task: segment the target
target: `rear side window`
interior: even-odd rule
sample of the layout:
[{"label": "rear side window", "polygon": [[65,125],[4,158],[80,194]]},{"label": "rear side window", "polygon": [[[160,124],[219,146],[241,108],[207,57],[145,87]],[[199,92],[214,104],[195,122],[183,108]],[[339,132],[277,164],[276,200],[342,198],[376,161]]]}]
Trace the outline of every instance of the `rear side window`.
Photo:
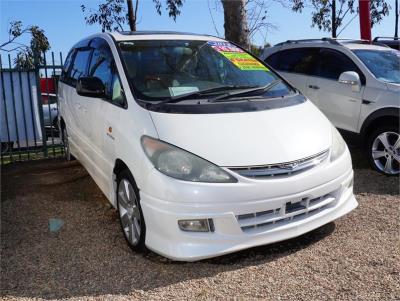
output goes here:
[{"label": "rear side window", "polygon": [[290,49],[281,51],[272,55],[264,61],[268,64],[280,71],[295,73],[299,73],[309,75],[314,75],[315,57],[319,50],[318,48],[297,48],[295,49]]},{"label": "rear side window", "polygon": [[319,60],[317,76],[325,78],[334,80],[338,80],[341,73],[348,71],[353,71],[359,74],[362,82],[365,82],[365,77],[363,81],[363,75],[359,69],[351,59],[341,52],[329,49],[321,49],[319,56]]},{"label": "rear side window", "polygon": [[71,84],[75,86],[76,85],[76,81],[81,77],[86,75],[86,68],[88,64],[89,58],[92,50],[87,48],[83,49],[78,49],[76,54],[75,57],[74,62],[71,69],[69,73],[69,80]]},{"label": "rear side window", "polygon": [[73,58],[75,51],[73,48],[68,54],[64,63],[64,64],[61,75],[60,80],[66,82],[68,81],[69,72],[73,59]]}]

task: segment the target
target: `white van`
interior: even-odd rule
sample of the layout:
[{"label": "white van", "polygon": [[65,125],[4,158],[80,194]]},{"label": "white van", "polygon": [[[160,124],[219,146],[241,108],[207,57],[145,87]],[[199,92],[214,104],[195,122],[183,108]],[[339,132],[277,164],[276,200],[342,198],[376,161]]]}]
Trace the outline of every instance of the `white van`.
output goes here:
[{"label": "white van", "polygon": [[239,47],[222,39],[210,36],[167,32],[108,33],[97,34],[83,40],[74,46],[67,57],[59,85],[60,121],[67,156],[77,158],[87,170],[114,207],[118,210],[124,235],[131,248],[135,250],[150,249],[173,260],[192,261],[216,256],[256,246],[292,238],[317,228],[346,214],[358,206],[353,194],[353,172],[349,150],[339,133],[316,107],[282,78],[257,59]]}]

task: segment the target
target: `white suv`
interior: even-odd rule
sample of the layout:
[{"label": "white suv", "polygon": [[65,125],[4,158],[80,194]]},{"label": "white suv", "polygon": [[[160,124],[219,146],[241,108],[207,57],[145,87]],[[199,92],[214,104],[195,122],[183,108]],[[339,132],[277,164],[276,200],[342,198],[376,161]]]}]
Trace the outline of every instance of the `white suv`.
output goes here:
[{"label": "white suv", "polygon": [[400,149],[399,122],[400,94],[400,52],[381,45],[352,40],[338,40],[326,38],[318,40],[287,41],[265,49],[261,58],[297,88],[319,108],[331,121],[337,128],[360,136],[365,147],[371,164],[377,171],[389,175],[399,175]]}]

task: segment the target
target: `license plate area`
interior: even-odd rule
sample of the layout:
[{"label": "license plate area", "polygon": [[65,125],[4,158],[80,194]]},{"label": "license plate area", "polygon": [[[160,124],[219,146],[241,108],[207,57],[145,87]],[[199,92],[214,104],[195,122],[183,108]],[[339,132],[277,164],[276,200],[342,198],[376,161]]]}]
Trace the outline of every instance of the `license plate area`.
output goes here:
[{"label": "license plate area", "polygon": [[287,214],[302,210],[306,209],[305,202],[301,201],[300,201],[292,203],[293,202],[287,202],[285,205],[285,213]]}]

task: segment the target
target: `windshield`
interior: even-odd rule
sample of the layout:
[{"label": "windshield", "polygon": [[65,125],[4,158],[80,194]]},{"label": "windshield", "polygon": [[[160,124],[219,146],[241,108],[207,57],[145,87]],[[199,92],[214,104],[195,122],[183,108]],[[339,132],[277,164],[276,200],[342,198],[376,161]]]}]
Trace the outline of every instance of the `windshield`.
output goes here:
[{"label": "windshield", "polygon": [[400,52],[395,50],[354,50],[354,52],[374,75],[378,79],[386,82],[395,83],[400,83]]},{"label": "windshield", "polygon": [[[176,99],[180,96],[198,97],[226,93],[227,91],[263,87],[279,79],[279,77],[272,72],[268,68],[255,58],[241,49],[228,42],[172,40],[148,40],[144,41],[130,41],[118,42],[126,68],[127,76],[139,98],[146,101]],[[270,97],[276,97],[294,93],[292,89],[280,80],[280,83],[265,91],[261,90],[254,90],[254,94]]]}]

